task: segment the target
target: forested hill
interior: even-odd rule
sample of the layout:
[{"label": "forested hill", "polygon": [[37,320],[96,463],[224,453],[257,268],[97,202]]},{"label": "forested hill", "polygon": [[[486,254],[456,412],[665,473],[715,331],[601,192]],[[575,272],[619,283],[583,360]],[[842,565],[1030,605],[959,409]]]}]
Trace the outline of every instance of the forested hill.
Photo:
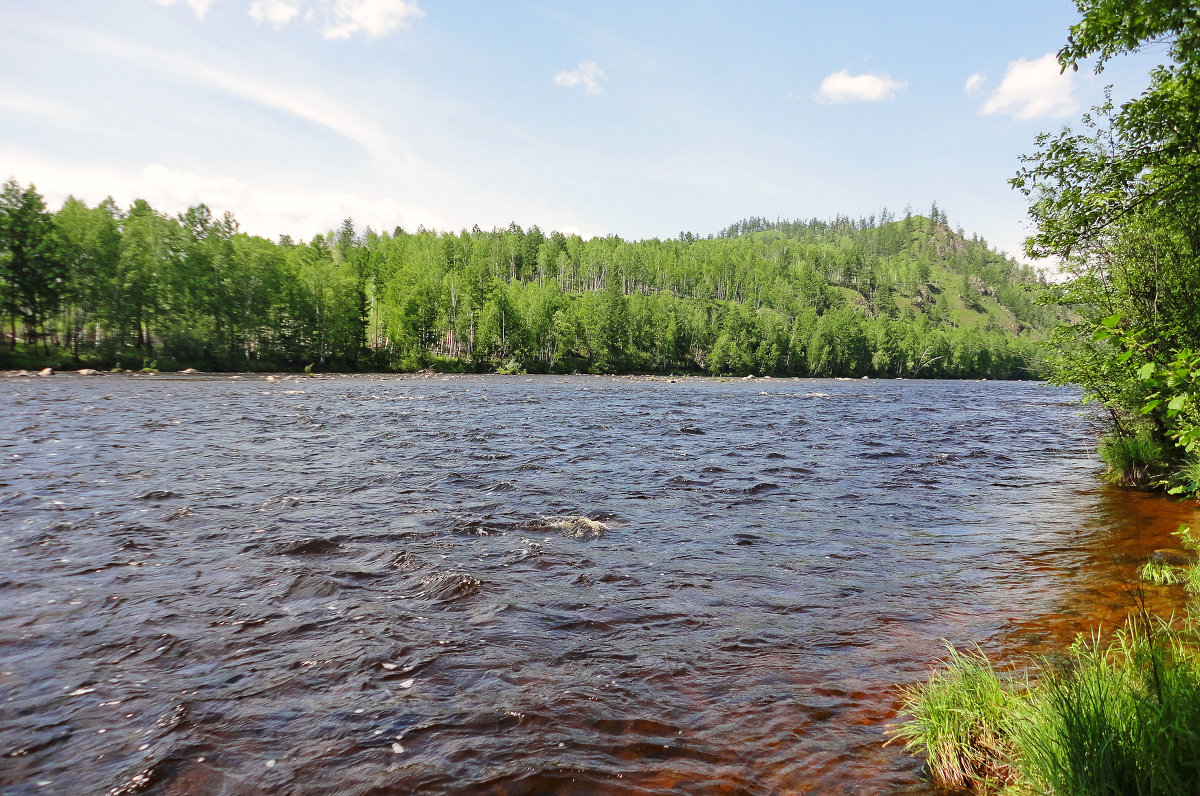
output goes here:
[{"label": "forested hill", "polygon": [[232,216],[214,217],[203,204],[171,217],[139,201],[125,212],[109,200],[93,208],[71,198],[57,213],[47,212],[35,190],[8,182],[0,206],[0,290],[8,365],[40,357],[42,362],[219,369],[286,368],[408,370],[432,366],[446,369],[621,372],[638,371],[837,376],[1022,378],[1036,375],[1035,344],[1056,320],[1053,309],[1035,303],[1043,281],[1037,273],[952,230],[935,205],[929,216],[775,222],[748,218],[715,236],[629,242],[616,237],[586,239],[532,227],[452,232],[356,230],[352,220],[305,243],[283,237],[277,242],[242,234]]}]

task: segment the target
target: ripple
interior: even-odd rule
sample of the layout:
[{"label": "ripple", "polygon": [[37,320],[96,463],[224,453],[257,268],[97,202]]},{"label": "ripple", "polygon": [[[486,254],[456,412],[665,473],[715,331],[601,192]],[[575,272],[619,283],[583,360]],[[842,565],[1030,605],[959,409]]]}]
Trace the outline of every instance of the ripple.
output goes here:
[{"label": "ripple", "polygon": [[[1138,560],[1138,546],[1116,549],[1137,497],[1095,487],[1090,425],[1067,390],[1032,384],[793,380],[659,382],[601,377],[299,377],[283,383],[195,374],[183,379],[86,379],[1,381],[5,470],[0,482],[5,570],[0,579],[0,680],[12,696],[0,731],[1,787],[22,794],[49,780],[55,792],[638,793],[921,792],[918,763],[884,739],[896,684],[921,678],[942,640],[1000,646],[1010,637],[1047,639],[1053,632],[1022,617],[1079,614],[1075,595],[1096,594],[1098,575]],[[1143,543],[1159,548],[1185,517],[1136,503]]]}]

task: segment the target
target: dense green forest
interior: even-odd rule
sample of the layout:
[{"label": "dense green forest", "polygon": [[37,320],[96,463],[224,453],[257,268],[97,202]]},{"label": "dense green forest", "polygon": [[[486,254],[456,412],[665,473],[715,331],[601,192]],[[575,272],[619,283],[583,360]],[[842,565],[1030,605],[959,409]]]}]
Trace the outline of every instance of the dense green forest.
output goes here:
[{"label": "dense green forest", "polygon": [[1026,378],[1036,375],[1035,344],[1057,320],[1059,310],[1037,303],[1045,281],[1033,270],[952,229],[936,204],[928,214],[799,221],[742,220],[715,236],[627,241],[615,236],[587,239],[532,227],[454,232],[356,230],[352,221],[303,243],[284,236],[276,242],[242,233],[232,215],[215,216],[204,204],[172,217],[139,200],[126,211],[109,199],[92,208],[73,197],[52,214],[34,187],[7,181],[0,199],[0,319],[6,321],[0,364],[195,367],[208,370],[298,369],[412,370],[422,368],[516,371],[688,372],[833,376]]}]

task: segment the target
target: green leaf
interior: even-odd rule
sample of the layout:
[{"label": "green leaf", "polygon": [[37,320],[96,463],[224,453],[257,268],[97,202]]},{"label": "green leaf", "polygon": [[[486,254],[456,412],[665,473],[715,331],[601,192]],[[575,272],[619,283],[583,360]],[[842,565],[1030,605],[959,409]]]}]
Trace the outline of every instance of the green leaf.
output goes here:
[{"label": "green leaf", "polygon": [[1102,326],[1112,329],[1116,327],[1121,320],[1120,314],[1113,314],[1104,319],[1100,322]]},{"label": "green leaf", "polygon": [[1155,371],[1155,367],[1154,363],[1146,363],[1141,366],[1137,372],[1137,378],[1141,381],[1147,381],[1151,379]]}]

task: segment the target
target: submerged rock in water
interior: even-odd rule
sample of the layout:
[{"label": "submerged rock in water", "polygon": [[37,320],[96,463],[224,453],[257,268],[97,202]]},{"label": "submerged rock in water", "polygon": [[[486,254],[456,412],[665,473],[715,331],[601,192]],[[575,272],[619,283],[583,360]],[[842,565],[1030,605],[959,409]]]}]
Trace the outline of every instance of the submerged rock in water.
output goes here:
[{"label": "submerged rock in water", "polygon": [[479,591],[482,583],[479,579],[465,573],[457,572],[443,572],[424,579],[421,584],[420,594],[424,597],[434,599],[441,602],[450,602],[459,598],[475,594]]},{"label": "submerged rock in water", "polygon": [[584,540],[594,540],[602,537],[608,529],[608,525],[584,516],[574,515],[553,515],[540,517],[532,524],[535,529],[556,531],[565,537]]},{"label": "submerged rock in water", "polygon": [[339,550],[341,546],[336,540],[319,538],[314,538],[291,541],[278,545],[277,551],[285,555],[325,555]]},{"label": "submerged rock in water", "polygon": [[1174,566],[1186,566],[1193,563],[1189,556],[1182,552],[1170,549],[1156,549],[1151,555],[1150,560],[1155,563],[1164,564]]},{"label": "submerged rock in water", "polygon": [[93,376],[102,375],[100,371],[93,369],[89,368],[85,368],[77,371],[78,375],[85,376]]},{"label": "submerged rock in water", "polygon": [[178,372],[181,374],[197,374],[201,372],[196,369],[190,367]]}]

